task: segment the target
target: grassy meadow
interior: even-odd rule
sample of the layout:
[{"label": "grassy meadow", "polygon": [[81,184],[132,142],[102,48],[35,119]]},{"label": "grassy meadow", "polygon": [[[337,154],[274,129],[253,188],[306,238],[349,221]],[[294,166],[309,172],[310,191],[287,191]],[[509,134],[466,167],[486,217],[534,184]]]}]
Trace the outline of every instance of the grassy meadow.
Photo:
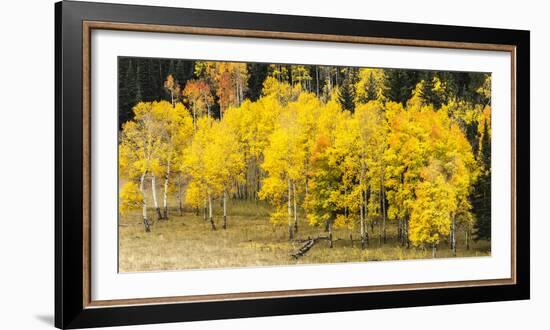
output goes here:
[{"label": "grassy meadow", "polygon": [[[291,255],[304,244],[300,241],[309,237],[326,236],[324,228],[309,226],[302,214],[299,220],[299,228],[292,242],[288,240],[287,226],[274,226],[269,221],[270,206],[264,202],[230,200],[228,204],[228,229],[222,229],[221,208],[217,200],[214,214],[217,230],[213,231],[209,222],[204,220],[202,213],[197,216],[194,210],[186,208],[183,216],[179,216],[179,211],[171,208],[169,220],[156,220],[150,232],[145,232],[139,211],[133,211],[119,219],[119,272],[128,272],[212,268],[235,267],[248,267],[301,264],[354,262],[432,258],[432,249],[407,248],[400,246],[396,240],[396,226],[388,221],[386,245],[380,243],[378,226],[374,225],[374,232],[368,227],[370,242],[366,249],[361,249],[357,229],[355,229],[353,246],[349,239],[350,231],[342,228],[334,229],[334,245],[332,249],[328,247],[328,241],[319,241],[302,257],[296,259]],[[466,250],[464,232],[457,231],[457,257],[490,256],[490,243],[486,241],[470,242],[470,249]],[[437,250],[437,258],[453,257],[448,244],[441,243]]]}]

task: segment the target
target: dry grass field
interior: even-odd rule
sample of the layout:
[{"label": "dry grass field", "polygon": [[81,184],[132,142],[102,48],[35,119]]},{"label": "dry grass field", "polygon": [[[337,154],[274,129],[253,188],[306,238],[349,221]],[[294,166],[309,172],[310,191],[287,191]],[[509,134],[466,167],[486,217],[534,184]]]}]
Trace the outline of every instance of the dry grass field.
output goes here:
[{"label": "dry grass field", "polygon": [[[228,229],[222,229],[221,209],[217,202],[214,217],[218,230],[212,231],[209,222],[205,222],[201,213],[198,217],[191,209],[186,209],[183,216],[178,216],[178,210],[171,210],[169,220],[155,221],[150,233],[145,232],[138,210],[119,219],[119,272],[130,272],[206,268],[286,265],[301,264],[354,262],[432,258],[432,250],[401,247],[396,241],[396,227],[390,223],[387,229],[388,239],[386,244],[380,244],[377,225],[372,232],[369,225],[370,243],[365,249],[361,249],[360,242],[350,242],[348,229],[334,229],[335,240],[333,249],[328,247],[328,241],[320,241],[315,245],[302,257],[296,259],[291,256],[303,243],[298,241],[309,237],[326,236],[324,229],[309,226],[305,219],[301,216],[299,229],[294,241],[289,241],[286,226],[273,226],[269,221],[270,206],[262,202],[232,201],[228,204]],[[457,235],[457,257],[490,256],[490,243],[486,241],[471,242],[469,251],[465,248],[464,234],[459,231]],[[438,258],[453,257],[447,244],[441,243],[436,253]],[[354,235],[358,235],[357,229]]]}]

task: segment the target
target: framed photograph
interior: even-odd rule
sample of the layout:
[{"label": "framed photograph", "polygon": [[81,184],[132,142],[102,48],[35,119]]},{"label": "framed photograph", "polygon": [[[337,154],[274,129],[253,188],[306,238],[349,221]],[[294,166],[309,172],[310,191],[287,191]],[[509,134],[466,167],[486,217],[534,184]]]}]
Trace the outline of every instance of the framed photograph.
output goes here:
[{"label": "framed photograph", "polygon": [[529,299],[529,110],[529,31],[371,21],[62,1],[56,4],[56,299],[55,324],[59,329],[186,321],[525,299]]}]

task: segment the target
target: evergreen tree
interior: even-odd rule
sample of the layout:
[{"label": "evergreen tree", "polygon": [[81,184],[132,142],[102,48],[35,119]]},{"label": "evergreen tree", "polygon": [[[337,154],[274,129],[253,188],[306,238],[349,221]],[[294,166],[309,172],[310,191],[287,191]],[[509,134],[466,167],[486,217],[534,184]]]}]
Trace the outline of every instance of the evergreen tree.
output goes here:
[{"label": "evergreen tree", "polygon": [[258,63],[247,63],[247,69],[250,75],[248,82],[248,89],[246,95],[251,101],[256,101],[261,95],[264,81],[268,74],[269,66],[268,64]]},{"label": "evergreen tree", "polygon": [[353,113],[355,109],[355,102],[354,104],[355,94],[354,89],[352,85],[350,84],[348,79],[347,78],[340,87],[339,89],[338,96],[338,101],[343,109],[348,110]]},{"label": "evergreen tree", "polygon": [[162,99],[159,92],[159,88],[162,84],[162,82],[159,82],[158,78],[159,64],[159,60],[152,58],[148,60],[147,64],[148,78],[148,82],[150,90],[150,101]]},{"label": "evergreen tree", "polygon": [[175,68],[174,78],[180,83],[180,85],[184,86],[187,79],[186,66],[186,62],[188,61],[181,60],[177,60]]},{"label": "evergreen tree", "polygon": [[119,58],[117,71],[118,73],[117,77],[118,79],[118,112],[119,128],[121,128],[122,122],[127,120],[129,102],[127,86],[126,85],[126,74],[129,68],[130,59],[126,58]]},{"label": "evergreen tree", "polygon": [[136,61],[136,92],[135,103],[141,102],[143,101],[147,102],[155,100],[153,81],[151,78],[151,70],[150,61],[147,59],[138,58]]},{"label": "evergreen tree", "polygon": [[386,81],[385,82],[386,90],[384,95],[388,97],[389,101],[397,102],[405,105],[407,101],[411,98],[412,92],[419,81],[419,75],[418,71],[411,70],[397,69],[388,69],[385,76]]},{"label": "evergreen tree", "polygon": [[367,103],[369,101],[376,100],[378,96],[376,85],[376,81],[372,73],[370,73],[369,76],[367,84],[366,93],[366,99]]},{"label": "evergreen tree", "polygon": [[135,98],[133,103],[138,103],[143,100],[143,95],[142,82],[140,78],[143,76],[142,71],[142,69],[138,59],[136,66],[135,85],[136,85],[135,90]]},{"label": "evergreen tree", "polygon": [[[119,64],[119,78],[121,81],[119,92],[119,126],[121,127],[126,122],[133,119],[133,115],[132,108],[135,104],[136,94],[136,76],[134,68],[134,63],[131,59],[121,58]],[[121,74],[120,68],[124,68],[122,67],[126,67],[123,77]]]},{"label": "evergreen tree", "polygon": [[174,76],[182,88],[184,87],[188,80],[193,79],[194,73],[194,65],[195,61],[185,60],[177,60],[175,68],[175,72]]},{"label": "evergreen tree", "polygon": [[174,60],[170,60],[169,62],[167,74],[165,75],[175,75],[176,70],[175,69],[175,65]]}]

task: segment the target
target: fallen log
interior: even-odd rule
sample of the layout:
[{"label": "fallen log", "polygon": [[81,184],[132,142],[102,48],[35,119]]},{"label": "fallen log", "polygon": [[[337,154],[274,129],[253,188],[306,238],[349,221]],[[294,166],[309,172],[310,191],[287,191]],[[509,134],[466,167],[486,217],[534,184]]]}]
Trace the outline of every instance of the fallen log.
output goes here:
[{"label": "fallen log", "polygon": [[305,242],[294,254],[290,255],[296,259],[303,256],[320,240],[327,240],[330,238],[326,236],[321,236],[314,238],[308,237],[308,239],[303,241]]}]

